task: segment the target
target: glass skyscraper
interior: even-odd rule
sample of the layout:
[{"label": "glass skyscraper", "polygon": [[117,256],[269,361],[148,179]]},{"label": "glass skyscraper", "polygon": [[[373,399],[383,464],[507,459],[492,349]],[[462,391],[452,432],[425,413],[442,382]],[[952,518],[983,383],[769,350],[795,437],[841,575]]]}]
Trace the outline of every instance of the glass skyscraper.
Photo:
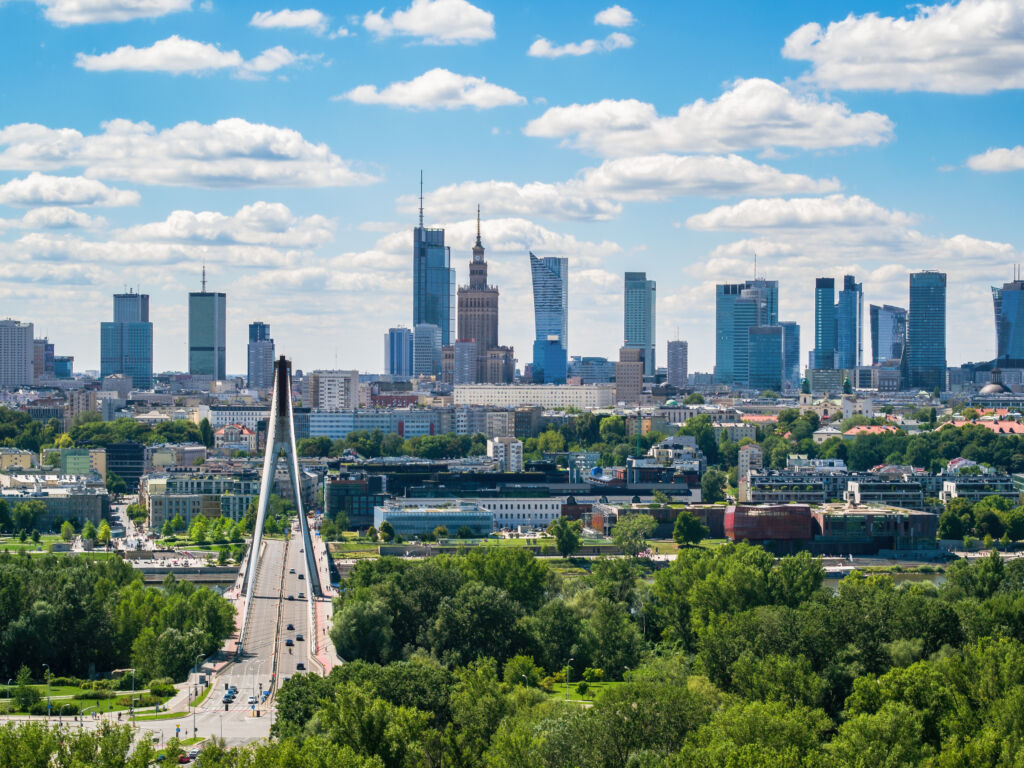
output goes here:
[{"label": "glass skyscraper", "polygon": [[880,364],[886,361],[899,360],[903,358],[906,341],[907,323],[907,309],[888,305],[870,305],[869,311],[870,317],[872,353],[872,364]]},{"label": "glass skyscraper", "polygon": [[441,331],[435,324],[424,323],[416,326],[413,335],[413,375],[433,376],[441,373],[442,354]]},{"label": "glass skyscraper", "polygon": [[[562,350],[561,378],[564,379],[567,356],[568,294],[568,259],[564,257],[546,257],[540,258],[529,252],[533,291],[535,323],[534,369],[543,369],[545,361],[554,359],[543,343],[553,339],[557,341]],[[544,381],[551,381],[546,376]]]},{"label": "glass skyscraper", "polygon": [[798,387],[801,381],[800,362],[800,326],[794,321],[783,321],[779,323],[783,330],[783,366],[785,383],[794,388]]},{"label": "glass skyscraper", "polygon": [[716,360],[714,377],[717,383],[743,385],[747,383],[748,368],[747,361],[749,356],[747,329],[756,325],[778,325],[778,282],[759,278],[736,284],[720,284],[716,286]]},{"label": "glass skyscraper", "polygon": [[221,292],[206,292],[204,276],[203,291],[189,293],[189,342],[189,373],[193,375],[209,376],[216,380],[226,379],[226,294]]},{"label": "glass skyscraper", "polygon": [[753,326],[748,329],[748,385],[751,389],[782,391],[784,381],[784,328],[778,324],[773,326]]},{"label": "glass skyscraper", "polygon": [[839,292],[835,312],[836,344],[836,368],[850,370],[860,367],[862,361],[863,335],[863,297],[862,284],[856,282],[854,276],[846,275],[843,279],[843,289]]},{"label": "glass skyscraper", "polygon": [[385,337],[385,369],[387,374],[402,377],[410,377],[413,373],[413,334],[411,329],[399,326],[389,329]]},{"label": "glass skyscraper", "polygon": [[250,388],[269,390],[273,388],[273,378],[275,351],[274,342],[270,335],[270,325],[256,320],[249,325],[249,340],[247,348],[247,383]]},{"label": "glass skyscraper", "polygon": [[647,280],[645,272],[626,272],[624,283],[624,348],[645,349],[644,366],[644,376],[653,377],[656,370],[655,361],[656,297],[656,281]]},{"label": "glass skyscraper", "polygon": [[100,377],[121,374],[131,377],[133,387],[137,389],[152,389],[153,367],[153,327],[149,319],[149,295],[130,292],[125,294],[115,294],[113,298],[114,322],[101,322]]},{"label": "glass skyscraper", "polygon": [[1024,281],[1019,279],[1005,284],[1000,288],[992,287],[996,333],[996,358],[1024,359]]},{"label": "glass skyscraper", "polygon": [[413,327],[423,324],[435,325],[440,329],[442,346],[449,346],[454,339],[453,331],[456,298],[455,271],[450,265],[450,248],[445,245],[445,230],[437,228],[424,228],[421,208],[420,225],[414,229],[413,300]]},{"label": "glass skyscraper", "polygon": [[836,361],[835,349],[836,335],[834,278],[817,278],[815,284],[815,344],[813,360],[815,369],[834,369]]},{"label": "glass skyscraper", "polygon": [[909,387],[927,390],[945,389],[946,358],[946,274],[934,270],[909,274],[909,310],[907,328],[907,346]]}]

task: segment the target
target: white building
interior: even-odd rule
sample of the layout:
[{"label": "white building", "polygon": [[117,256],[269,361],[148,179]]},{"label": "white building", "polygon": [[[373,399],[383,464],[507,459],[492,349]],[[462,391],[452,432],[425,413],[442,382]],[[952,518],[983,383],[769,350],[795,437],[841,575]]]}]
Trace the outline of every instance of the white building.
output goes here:
[{"label": "white building", "polygon": [[353,410],[359,407],[359,375],[357,370],[319,370],[308,374],[307,381],[308,405],[312,408],[327,411]]},{"label": "white building", "polygon": [[523,472],[523,445],[521,441],[513,437],[493,437],[487,440],[487,456],[496,460],[501,470],[505,472]]},{"label": "white building", "polygon": [[763,463],[763,451],[755,444],[745,444],[738,449],[738,486],[739,502],[749,502],[749,471],[762,469]]},{"label": "white building", "polygon": [[0,320],[0,388],[15,389],[24,386],[31,386],[34,381],[34,327],[32,323],[25,323],[10,319]]},{"label": "white building", "polygon": [[[466,506],[481,508],[493,514],[493,525],[494,529],[537,528],[545,528],[554,520],[561,516],[562,507],[565,502],[565,497],[543,497],[539,498],[519,497],[493,498],[427,499],[404,498],[389,500],[388,504],[396,509],[414,509],[428,507],[438,509],[455,508]],[[448,524],[450,533],[455,534],[454,529]]]},{"label": "white building", "polygon": [[554,384],[522,385],[471,384],[454,387],[454,405],[479,405],[512,408],[533,405],[548,409],[573,407],[584,410],[610,407],[615,404],[615,384],[579,385],[558,385]]}]

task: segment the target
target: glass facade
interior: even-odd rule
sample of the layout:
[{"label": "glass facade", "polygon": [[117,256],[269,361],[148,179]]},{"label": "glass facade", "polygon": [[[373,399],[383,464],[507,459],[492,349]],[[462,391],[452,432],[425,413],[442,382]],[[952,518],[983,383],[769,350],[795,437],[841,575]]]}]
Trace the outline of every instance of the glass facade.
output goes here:
[{"label": "glass facade", "polygon": [[413,276],[414,281],[413,325],[428,324],[437,326],[441,333],[441,345],[446,346],[451,343],[456,299],[455,270],[450,267],[450,248],[445,245],[445,229],[418,227],[414,228],[414,253]]},{"label": "glass facade", "polygon": [[815,284],[815,346],[813,358],[814,363],[813,368],[821,370],[835,368],[835,345],[836,339],[834,278],[817,278]]},{"label": "glass facade", "polygon": [[906,341],[907,321],[907,309],[886,305],[870,305],[871,342],[872,346],[872,364],[879,364],[891,360],[902,360]]},{"label": "glass facade", "polygon": [[795,321],[784,321],[779,324],[783,330],[783,366],[785,383],[794,388],[799,387],[801,382],[800,361],[800,327]]},{"label": "glass facade", "polygon": [[748,340],[745,330],[752,325],[776,325],[778,321],[778,282],[760,278],[737,284],[720,284],[716,286],[716,358],[714,378],[717,383],[745,385],[747,377]]},{"label": "glass facade", "polygon": [[153,385],[153,327],[149,320],[149,296],[143,293],[114,294],[114,322],[101,322],[100,377],[121,374],[131,377],[133,387],[137,389],[150,389]]},{"label": "glass facade", "polygon": [[[562,350],[561,380],[565,379],[565,361],[567,357],[568,287],[568,259],[563,257],[548,257],[540,258],[529,252],[532,280],[535,322],[535,337],[533,365],[535,369],[545,370],[545,361],[543,357],[538,358],[538,349],[546,356],[546,342],[551,339],[556,339]],[[547,363],[549,368],[554,363],[553,359]]]},{"label": "glass facade", "polygon": [[389,328],[385,338],[385,367],[386,373],[394,376],[407,377],[413,375],[413,334],[410,329],[402,327]]},{"label": "glass facade", "polygon": [[994,307],[996,334],[996,357],[1001,358],[1024,359],[1024,281],[1016,280],[1005,284],[1000,288],[992,287]]},{"label": "glass facade", "polygon": [[909,309],[907,329],[907,349],[909,384],[911,388],[928,390],[945,389],[946,350],[946,274],[932,270],[909,274]]},{"label": "glass facade", "polygon": [[781,391],[783,387],[784,347],[784,330],[782,326],[753,326],[748,329],[748,382],[751,389]]},{"label": "glass facade", "polygon": [[533,383],[564,384],[567,376],[567,361],[565,349],[561,347],[557,338],[550,338],[546,340],[539,339],[534,342],[533,349]]},{"label": "glass facade", "polygon": [[835,313],[836,341],[836,368],[850,370],[860,367],[862,361],[863,335],[863,297],[862,284],[856,282],[854,276],[846,275],[843,279],[843,288],[839,293]]},{"label": "glass facade", "polygon": [[652,377],[656,370],[655,362],[656,324],[656,281],[647,280],[645,272],[626,272],[624,283],[624,347],[644,349],[645,376]]},{"label": "glass facade", "polygon": [[270,325],[257,320],[249,325],[249,342],[247,348],[247,383],[250,388],[265,390],[273,389],[273,381],[275,350],[274,342],[270,335]]},{"label": "glass facade", "polygon": [[441,370],[442,353],[441,332],[437,325],[423,323],[416,326],[413,336],[413,376],[423,375],[428,376],[438,375]]},{"label": "glass facade", "polygon": [[189,293],[189,374],[208,376],[218,380],[226,378],[226,293],[204,292]]}]

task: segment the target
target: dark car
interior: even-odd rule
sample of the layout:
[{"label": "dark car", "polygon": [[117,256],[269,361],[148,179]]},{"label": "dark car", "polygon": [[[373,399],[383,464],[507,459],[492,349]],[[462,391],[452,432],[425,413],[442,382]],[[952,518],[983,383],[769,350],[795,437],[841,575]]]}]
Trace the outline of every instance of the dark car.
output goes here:
[{"label": "dark car", "polygon": [[294,596],[291,594],[290,593],[287,597],[287,600],[294,600]]},{"label": "dark car", "polygon": [[287,630],[294,630],[294,627],[292,623],[288,623],[286,627]]},{"label": "dark car", "polygon": [[296,666],[297,671],[298,670],[305,670],[305,666],[303,662],[298,662]]},{"label": "dark car", "polygon": [[301,634],[297,634],[295,640],[298,641],[303,641],[304,639],[303,635],[300,633]]},{"label": "dark car", "polygon": [[[285,640],[285,645],[290,647],[294,645],[293,639],[289,638]],[[301,638],[302,637],[298,638],[301,639]]]},{"label": "dark car", "polygon": [[298,574],[298,579],[300,580],[304,580],[304,574],[300,574],[302,573]]},{"label": "dark car", "polygon": [[294,568],[290,568],[292,569],[289,569],[289,574],[295,574],[296,572]]},{"label": "dark car", "polygon": [[299,592],[298,595],[298,599],[305,599],[305,595],[304,592]]}]

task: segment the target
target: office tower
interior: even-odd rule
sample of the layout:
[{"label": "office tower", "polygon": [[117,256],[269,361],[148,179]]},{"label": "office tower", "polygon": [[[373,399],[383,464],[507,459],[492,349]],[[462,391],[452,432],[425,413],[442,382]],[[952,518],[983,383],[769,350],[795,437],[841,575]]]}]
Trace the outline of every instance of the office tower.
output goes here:
[{"label": "office tower", "polygon": [[878,364],[892,360],[899,360],[903,358],[906,341],[907,321],[907,309],[886,305],[870,305],[869,311],[870,317],[872,353],[872,364]]},{"label": "office tower", "polygon": [[1024,359],[1024,280],[1016,279],[1011,282],[1004,284],[1002,288],[992,287],[996,334],[996,358]]},{"label": "office tower", "polygon": [[759,278],[737,284],[721,284],[716,286],[716,359],[714,376],[716,383],[741,385],[746,385],[748,348],[747,329],[753,325],[774,325],[778,323],[778,282]]},{"label": "office tower", "polygon": [[307,375],[307,397],[311,408],[324,411],[333,411],[354,410],[359,407],[359,374],[357,370],[316,370]]},{"label": "office tower", "polygon": [[644,372],[646,367],[645,361],[646,349],[621,347],[619,353],[619,360],[616,364],[616,401],[623,403],[638,403],[640,399],[643,389]]},{"label": "office tower", "polygon": [[385,370],[387,374],[400,377],[410,377],[413,373],[413,334],[411,329],[400,326],[398,327],[390,328],[385,336]]},{"label": "office tower", "polygon": [[[551,357],[549,364],[558,363],[554,355],[548,351],[548,342],[553,339],[557,341],[563,353],[560,359],[567,362],[568,279],[568,259],[563,257],[548,257],[540,258],[529,252],[532,281],[535,322],[535,337],[533,363],[534,375],[544,370],[544,357]],[[559,368],[561,381],[565,379],[565,362]],[[549,382],[553,380],[550,373],[543,376],[543,380]]]},{"label": "office tower", "polygon": [[862,284],[856,282],[853,275],[845,275],[843,279],[843,289],[839,292],[835,312],[836,342],[836,367],[840,369],[851,370],[861,367],[863,354],[863,297]]},{"label": "office tower", "polygon": [[36,381],[54,377],[54,345],[48,341],[48,338],[34,339],[33,346],[33,372]]},{"label": "office tower", "polygon": [[479,349],[476,340],[460,341],[454,342],[452,353],[453,353],[452,384],[457,385],[479,383],[478,373],[480,365]]},{"label": "office tower", "polygon": [[783,321],[779,323],[783,330],[783,366],[785,383],[788,387],[797,388],[801,384],[800,365],[800,327],[795,321]]},{"label": "office tower", "polygon": [[644,360],[645,364],[644,376],[653,377],[655,373],[656,288],[656,281],[647,280],[645,272],[626,272],[624,282],[624,347],[645,350]]},{"label": "office tower", "polygon": [[435,376],[441,373],[441,358],[442,354],[441,331],[437,325],[426,323],[415,325],[413,336],[413,376]]},{"label": "office tower", "polygon": [[836,362],[835,345],[836,339],[834,278],[817,278],[815,282],[815,344],[813,358],[813,369],[835,369]]},{"label": "office tower", "polygon": [[684,341],[668,341],[667,350],[667,384],[679,388],[687,387],[688,381],[688,343]]},{"label": "office tower", "polygon": [[570,358],[568,366],[568,376],[579,379],[582,384],[609,383],[614,381],[616,362],[603,357],[574,355]]},{"label": "office tower", "polygon": [[909,275],[909,308],[907,328],[907,357],[909,384],[911,388],[928,390],[945,389],[946,349],[946,273],[934,271],[923,271]]},{"label": "office tower", "polygon": [[135,389],[152,389],[153,359],[153,327],[149,319],[149,295],[129,292],[113,295],[113,322],[101,322],[100,377],[120,374],[130,377]]},{"label": "office tower", "polygon": [[34,380],[34,368],[33,364],[34,350],[34,327],[32,323],[23,323],[9,318],[0,321],[0,388],[9,389],[32,385]]},{"label": "office tower", "polygon": [[457,294],[458,335],[459,343],[472,341],[476,346],[473,369],[470,374],[470,380],[461,383],[486,382],[486,372],[487,350],[498,347],[498,328],[499,294],[498,288],[487,284],[487,264],[481,238],[480,211],[478,206],[477,219],[477,234],[469,267],[470,279],[468,286],[459,286]]},{"label": "office tower", "polygon": [[74,356],[54,356],[54,376],[58,379],[69,379],[73,378],[73,368]]},{"label": "office tower", "polygon": [[189,373],[193,375],[208,376],[215,380],[226,379],[226,294],[221,292],[206,292],[205,267],[203,267],[202,291],[189,293]]},{"label": "office tower", "polygon": [[778,324],[773,326],[754,326],[748,329],[748,387],[757,390],[770,390],[778,392],[783,389],[784,377],[784,328]]},{"label": "office tower", "polygon": [[450,248],[445,245],[445,230],[441,228],[424,228],[423,220],[422,174],[421,187],[419,225],[414,229],[413,298],[413,325],[430,324],[438,327],[442,346],[447,346],[452,342],[456,295],[455,286],[455,270],[450,267]]},{"label": "office tower", "polygon": [[566,351],[556,336],[550,336],[546,339],[538,339],[533,342],[533,354],[532,383],[564,384],[567,377],[567,362]]},{"label": "office tower", "polygon": [[270,325],[256,320],[249,325],[249,339],[247,349],[247,382],[249,389],[270,390],[274,386],[273,374],[275,355],[275,347],[274,342],[270,335]]}]

